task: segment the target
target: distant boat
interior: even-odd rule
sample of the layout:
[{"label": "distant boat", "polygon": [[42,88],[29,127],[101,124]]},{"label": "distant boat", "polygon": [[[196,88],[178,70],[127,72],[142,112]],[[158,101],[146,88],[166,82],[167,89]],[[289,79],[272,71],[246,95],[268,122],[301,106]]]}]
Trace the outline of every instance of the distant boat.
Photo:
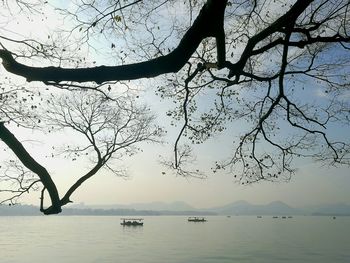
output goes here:
[{"label": "distant boat", "polygon": [[278,216],[273,216],[274,219],[278,218]]},{"label": "distant boat", "polygon": [[288,218],[293,218],[293,216],[288,216]]},{"label": "distant boat", "polygon": [[257,218],[262,218],[262,216],[257,216]]},{"label": "distant boat", "polygon": [[230,218],[232,216],[228,215],[227,214],[227,218]]},{"label": "distant boat", "polygon": [[143,224],[143,219],[141,218],[121,218],[122,222],[121,221],[121,225],[126,226],[143,226],[144,222]]},{"label": "distant boat", "polygon": [[189,217],[188,220],[188,222],[206,222],[207,220],[203,217]]},{"label": "distant boat", "polygon": [[333,215],[333,219],[336,219],[335,215],[334,217]]},{"label": "distant boat", "polygon": [[287,217],[286,216],[282,216],[282,219],[286,219]]}]

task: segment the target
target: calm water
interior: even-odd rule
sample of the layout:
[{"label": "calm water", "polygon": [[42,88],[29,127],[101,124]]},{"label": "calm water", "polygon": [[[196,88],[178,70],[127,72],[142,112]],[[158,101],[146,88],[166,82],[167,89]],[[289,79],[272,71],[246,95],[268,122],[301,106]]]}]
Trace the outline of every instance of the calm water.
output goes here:
[{"label": "calm water", "polygon": [[193,263],[260,262],[315,262],[319,263],[350,262],[350,217],[338,217],[335,221],[329,217],[296,217],[289,219],[274,219],[266,216],[260,219],[254,217],[234,216],[230,218],[224,217],[208,217],[208,223],[190,223],[186,221],[186,217],[145,217],[145,223],[143,227],[124,227],[120,225],[119,217],[82,217],[56,216],[44,217],[0,217],[0,263],[16,262],[27,263],[52,263],[81,262],[88,263],[93,262],[144,263]]}]

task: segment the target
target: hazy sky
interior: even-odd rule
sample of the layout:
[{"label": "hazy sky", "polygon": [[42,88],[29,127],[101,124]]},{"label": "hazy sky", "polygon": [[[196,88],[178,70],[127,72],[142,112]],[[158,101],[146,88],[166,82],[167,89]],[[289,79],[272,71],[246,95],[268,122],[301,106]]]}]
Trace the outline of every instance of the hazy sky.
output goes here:
[{"label": "hazy sky", "polygon": [[[246,200],[253,203],[262,204],[277,200],[283,201],[293,206],[302,206],[316,204],[344,202],[350,205],[350,169],[345,167],[341,168],[333,168],[321,167],[311,161],[298,166],[298,170],[289,183],[275,183],[263,182],[247,186],[241,186],[234,182],[232,175],[222,172],[214,174],[207,170],[208,179],[201,179],[177,177],[170,173],[163,174],[164,167],[159,164],[159,154],[171,155],[173,141],[169,140],[169,144],[159,145],[144,145],[143,152],[131,158],[127,158],[120,164],[128,168],[130,178],[117,177],[103,170],[81,186],[72,197],[73,201],[77,203],[83,202],[87,204],[124,204],[159,201],[169,202],[178,201],[184,201],[196,207],[201,208],[226,204],[238,200]],[[57,141],[64,140],[66,134],[54,134],[49,136],[44,143],[34,142],[27,143],[28,149],[52,174],[61,194],[86,170],[89,165],[81,161],[74,162],[64,159],[47,157],[43,155],[50,155],[51,147]],[[197,164],[199,168],[210,167],[214,159],[221,149],[228,149],[226,139],[218,138],[202,146],[197,158]],[[27,138],[32,140],[36,138],[36,134],[31,134],[23,130],[15,129],[17,136],[24,140]],[[38,204],[39,193],[35,192],[22,199],[25,203]]]},{"label": "hazy sky", "polygon": [[[229,136],[222,136],[200,147],[197,166],[206,169],[208,178],[204,179],[187,178],[177,177],[170,173],[163,174],[164,169],[158,162],[160,154],[171,156],[172,152],[172,146],[176,130],[172,130],[168,136],[168,144],[160,145],[146,145],[143,152],[127,160],[122,164],[129,168],[130,178],[126,179],[116,177],[103,170],[87,182],[72,196],[72,200],[77,203],[84,202],[88,204],[127,204],[135,202],[143,202],[162,201],[166,202],[179,201],[184,201],[198,208],[220,205],[243,199],[253,203],[262,204],[277,200],[283,201],[293,206],[301,206],[314,204],[342,202],[350,204],[350,169],[346,167],[338,168],[319,167],[310,160],[303,162],[298,166],[298,170],[289,183],[271,183],[263,182],[248,186],[237,185],[234,181],[232,175],[222,172],[214,174],[209,171],[210,165],[217,158],[223,156],[231,150],[227,145],[234,139]],[[44,158],[54,143],[65,138],[66,134],[51,135],[42,143],[34,142],[26,143],[30,152],[51,172],[61,194],[71,185],[88,165],[80,161],[74,162],[58,158]],[[167,126],[170,120],[165,118],[164,102],[159,102],[159,98],[147,95],[145,101],[152,106],[152,110],[159,116],[158,122]],[[11,127],[15,133],[22,141],[27,140],[35,141],[39,135],[23,130]],[[39,193],[37,192],[23,197],[23,203],[39,204]],[[0,160],[6,157],[2,152]],[[21,26],[24,31],[25,20]],[[52,24],[58,22],[53,19]],[[0,147],[4,148],[3,143]]]}]

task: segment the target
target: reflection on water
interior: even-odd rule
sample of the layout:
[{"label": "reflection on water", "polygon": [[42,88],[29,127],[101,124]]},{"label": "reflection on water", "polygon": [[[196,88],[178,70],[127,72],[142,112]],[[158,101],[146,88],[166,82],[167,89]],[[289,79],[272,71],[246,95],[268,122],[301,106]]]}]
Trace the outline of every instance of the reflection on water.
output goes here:
[{"label": "reflection on water", "polygon": [[350,223],[350,217],[342,217],[334,220],[328,217],[297,217],[286,219],[274,219],[270,217],[257,218],[240,216],[224,217],[209,217],[207,222],[199,224],[188,222],[186,217],[145,217],[144,226],[140,227],[130,227],[120,226],[120,217],[96,217],[41,216],[37,217],[0,217],[0,262],[12,263],[71,262],[128,262],[152,263],[163,262],[177,263],[192,262],[197,263],[268,262],[346,262],[350,257],[350,239],[349,235]]}]

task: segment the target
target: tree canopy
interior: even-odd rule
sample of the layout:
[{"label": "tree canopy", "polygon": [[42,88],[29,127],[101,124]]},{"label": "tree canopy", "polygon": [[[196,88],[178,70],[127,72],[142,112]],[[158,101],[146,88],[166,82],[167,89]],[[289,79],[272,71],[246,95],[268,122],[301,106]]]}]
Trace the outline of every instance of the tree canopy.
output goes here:
[{"label": "tree canopy", "polygon": [[[74,105],[74,100],[52,102],[62,111],[51,112],[42,101],[45,93],[56,91],[75,94],[85,90],[99,94],[107,101],[119,102],[121,94],[136,94],[135,86],[141,85],[165,99],[171,99],[174,103],[166,113],[178,126],[178,135],[174,143],[174,156],[172,160],[165,160],[163,164],[184,176],[201,176],[199,169],[187,170],[184,164],[191,160],[191,148],[221,134],[232,137],[231,156],[220,156],[214,161],[212,171],[230,171],[240,184],[247,184],[264,180],[275,181],[288,180],[295,170],[294,160],[301,158],[311,158],[330,165],[349,165],[350,144],[348,135],[350,110],[349,1],[345,0],[234,0],[198,0],[112,1],[108,0],[90,1],[75,0],[59,2],[53,1],[16,0],[4,2],[2,14],[5,18],[0,25],[0,55],[3,71],[0,95],[1,117],[0,137],[27,168],[38,175],[42,173],[36,163],[6,127],[8,122],[37,129],[39,124],[50,126],[47,118],[54,116],[61,126],[67,115],[62,110]],[[55,25],[48,33],[36,35],[37,28],[27,33],[14,32],[17,15],[32,19],[39,14],[45,22],[55,17]],[[91,149],[99,149],[87,130],[101,122],[92,118],[87,128],[75,122],[68,126],[80,132],[89,139]],[[58,200],[54,201],[55,189],[47,189],[59,211],[63,203]],[[15,76],[24,77],[25,83],[20,85],[10,78]],[[43,108],[48,114],[37,116],[36,107]],[[153,78],[155,82],[149,85],[147,78]],[[134,114],[139,114],[143,121],[142,112],[136,110]],[[39,176],[40,181],[45,185],[44,178]],[[235,133],[238,126],[241,132]]]}]

